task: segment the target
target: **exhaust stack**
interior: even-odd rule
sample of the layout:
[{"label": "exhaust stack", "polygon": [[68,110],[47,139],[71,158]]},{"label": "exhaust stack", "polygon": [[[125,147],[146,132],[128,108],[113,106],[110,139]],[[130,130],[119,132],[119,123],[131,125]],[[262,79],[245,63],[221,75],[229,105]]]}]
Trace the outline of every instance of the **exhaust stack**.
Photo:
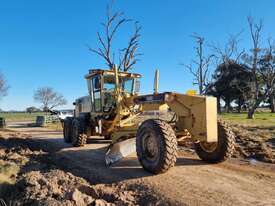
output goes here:
[{"label": "exhaust stack", "polygon": [[159,71],[157,68],[155,72],[154,85],[154,94],[158,94],[159,80]]}]

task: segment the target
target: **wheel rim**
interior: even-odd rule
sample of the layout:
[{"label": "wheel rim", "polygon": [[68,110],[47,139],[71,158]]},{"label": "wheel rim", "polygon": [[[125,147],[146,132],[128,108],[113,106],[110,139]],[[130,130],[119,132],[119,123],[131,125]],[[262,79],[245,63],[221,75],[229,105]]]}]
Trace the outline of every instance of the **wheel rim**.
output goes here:
[{"label": "wheel rim", "polygon": [[218,143],[216,142],[211,143],[205,142],[200,142],[200,145],[203,150],[210,153],[215,151],[218,145]]},{"label": "wheel rim", "polygon": [[158,143],[156,138],[155,135],[150,132],[149,134],[145,134],[143,139],[143,143],[144,157],[148,160],[153,161],[157,159],[158,157],[159,152]]}]

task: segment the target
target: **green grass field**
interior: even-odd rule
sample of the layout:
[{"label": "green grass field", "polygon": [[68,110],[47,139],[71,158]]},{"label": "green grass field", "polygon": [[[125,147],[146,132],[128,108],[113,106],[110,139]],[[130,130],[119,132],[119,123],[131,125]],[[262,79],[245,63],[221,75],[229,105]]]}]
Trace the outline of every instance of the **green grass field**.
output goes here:
[{"label": "green grass field", "polygon": [[[255,114],[255,118],[253,119],[247,119],[247,114],[245,113],[224,113],[220,115],[219,116],[223,119],[229,121],[233,123],[238,123],[248,125],[268,126],[275,126],[275,113],[265,112],[256,112]],[[0,113],[0,117],[2,117],[6,118],[6,121],[35,121],[37,115],[38,116],[46,114],[42,112],[40,113],[34,113],[30,114],[21,112],[23,113]]]},{"label": "green grass field", "polygon": [[7,121],[35,121],[36,117],[37,116],[44,115],[44,113],[43,112],[39,113],[30,113],[32,114],[21,112],[23,113],[19,112],[21,113],[0,113],[0,117],[4,117],[6,120]]},{"label": "green grass field", "polygon": [[274,126],[275,128],[275,113],[265,112],[256,112],[254,116],[254,119],[247,119],[247,113],[224,113],[220,115],[219,116],[223,119],[229,121],[233,123],[237,123],[245,125],[249,125],[266,126]]}]

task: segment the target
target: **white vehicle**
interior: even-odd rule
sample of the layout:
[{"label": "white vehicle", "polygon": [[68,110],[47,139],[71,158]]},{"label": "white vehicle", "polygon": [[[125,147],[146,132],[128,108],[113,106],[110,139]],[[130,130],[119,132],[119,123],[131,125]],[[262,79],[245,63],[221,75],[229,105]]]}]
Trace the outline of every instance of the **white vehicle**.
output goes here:
[{"label": "white vehicle", "polygon": [[53,117],[56,117],[58,119],[63,120],[67,118],[67,117],[71,117],[75,116],[73,114],[73,110],[61,110],[59,111],[53,111],[51,112]]}]

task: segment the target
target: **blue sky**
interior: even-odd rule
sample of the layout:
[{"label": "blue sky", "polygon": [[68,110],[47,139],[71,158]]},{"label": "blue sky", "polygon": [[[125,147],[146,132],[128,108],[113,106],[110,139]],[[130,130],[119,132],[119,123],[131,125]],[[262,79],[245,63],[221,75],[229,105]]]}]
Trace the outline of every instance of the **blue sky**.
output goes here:
[{"label": "blue sky", "polygon": [[[33,93],[36,88],[46,86],[52,87],[66,97],[68,104],[64,108],[72,108],[72,103],[74,99],[87,93],[86,83],[83,77],[90,68],[105,68],[104,61],[87,50],[86,43],[93,47],[97,46],[96,32],[101,29],[100,22],[104,22],[107,0],[81,0],[77,1],[71,0],[0,0],[0,70],[5,76],[10,86],[9,95],[0,101],[0,108],[7,110],[22,110],[31,105],[40,106],[33,102]],[[172,1],[156,0],[140,0],[136,1],[117,0],[114,8],[124,11],[126,16],[138,20],[142,26],[141,52],[144,54],[141,62],[136,65],[135,72],[140,72],[143,76],[141,89],[142,93],[152,92],[154,69],[160,69],[160,90],[184,92],[189,89],[194,88],[192,84],[192,77],[179,63],[184,63],[188,64],[194,56],[194,43],[190,35],[195,32],[204,36],[209,43],[214,42],[224,44],[230,34],[235,34],[243,30],[240,46],[249,49],[250,41],[246,18],[249,14],[258,19],[262,18],[264,22],[264,29],[263,40],[270,36],[274,38],[275,30],[274,22],[275,18],[275,1],[239,0],[195,0],[191,1],[177,0]],[[122,47],[127,43],[128,30],[122,30],[116,38],[115,45]]]}]

